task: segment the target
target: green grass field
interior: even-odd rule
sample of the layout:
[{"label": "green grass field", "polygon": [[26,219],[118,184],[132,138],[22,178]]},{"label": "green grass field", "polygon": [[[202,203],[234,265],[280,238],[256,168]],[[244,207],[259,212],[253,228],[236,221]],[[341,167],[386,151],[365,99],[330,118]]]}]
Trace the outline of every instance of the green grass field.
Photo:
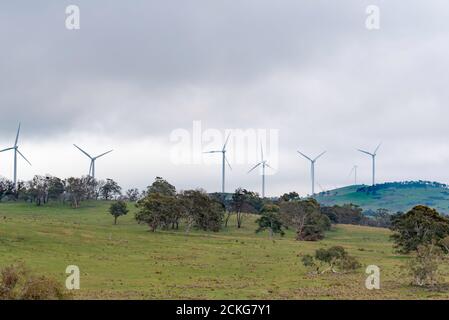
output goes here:
[{"label": "green grass field", "polygon": [[[18,261],[24,261],[33,271],[54,277],[64,283],[66,266],[73,264],[79,266],[81,273],[81,289],[74,293],[75,299],[368,299],[449,298],[449,291],[422,289],[411,286],[401,267],[408,258],[393,253],[388,230],[367,227],[340,225],[328,232],[325,240],[318,242],[297,242],[290,230],[284,238],[271,241],[266,234],[255,234],[254,217],[247,216],[242,229],[231,227],[218,233],[193,232],[186,234],[183,229],[174,232],[168,231],[148,232],[147,227],[136,223],[134,219],[134,207],[127,216],[119,218],[118,225],[113,226],[113,219],[107,212],[108,202],[82,203],[82,208],[74,210],[66,206],[52,204],[40,207],[23,203],[0,203],[0,267]],[[309,275],[300,262],[300,254],[312,253],[316,248],[342,245],[365,266],[356,273],[343,275],[339,274]],[[381,290],[366,290],[364,284],[366,278],[364,268],[370,264],[378,265],[381,269]]]}]

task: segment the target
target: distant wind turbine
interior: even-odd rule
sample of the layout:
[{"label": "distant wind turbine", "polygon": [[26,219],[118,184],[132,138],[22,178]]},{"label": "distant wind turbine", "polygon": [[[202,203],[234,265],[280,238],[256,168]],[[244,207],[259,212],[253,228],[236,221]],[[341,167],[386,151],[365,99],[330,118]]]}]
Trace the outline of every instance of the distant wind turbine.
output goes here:
[{"label": "distant wind turbine", "polygon": [[262,165],[262,198],[265,198],[265,168],[267,167],[273,169],[267,162],[268,161],[264,159],[263,149],[261,145],[261,161],[258,163],[247,172],[248,173],[249,173],[261,165]]},{"label": "distant wind turbine", "polygon": [[371,156],[372,158],[372,184],[374,187],[375,183],[375,158],[377,154],[377,152],[381,144],[381,142],[376,148],[373,153],[371,153],[367,151],[359,149],[357,149],[358,151],[366,154]]},{"label": "distant wind turbine", "polygon": [[31,164],[26,158],[19,150],[18,142],[20,131],[21,125],[19,122],[19,124],[14,145],[13,147],[5,148],[7,149],[0,150],[0,152],[2,152],[10,150],[14,150],[14,182],[14,186],[17,191],[17,182],[18,184],[17,177],[17,154],[18,154],[27,162],[31,165]]},{"label": "distant wind turbine", "polygon": [[97,156],[93,157],[90,155],[85,151],[75,144],[73,145],[78,149],[84,154],[91,160],[89,171],[89,176],[92,176],[90,177],[95,178],[95,161],[99,158],[113,151],[114,150],[110,150],[104,153]]},{"label": "distant wind turbine", "polygon": [[314,167],[316,160],[326,153],[326,151],[323,152],[317,156],[313,159],[311,158],[299,151],[297,151],[298,153],[311,162],[311,178],[312,188],[311,186],[312,193],[312,197],[315,193],[315,167]]},{"label": "distant wind turbine", "polygon": [[205,153],[222,153],[222,193],[225,193],[225,164],[227,164],[232,171],[232,168],[226,156],[226,151],[227,153],[226,147],[230,137],[230,132],[227,137],[223,146],[222,150],[217,150],[202,152]]},{"label": "distant wind turbine", "polygon": [[352,176],[351,175],[354,171],[354,185],[357,185],[357,170],[358,166],[356,165],[354,165],[351,170],[348,176]]}]

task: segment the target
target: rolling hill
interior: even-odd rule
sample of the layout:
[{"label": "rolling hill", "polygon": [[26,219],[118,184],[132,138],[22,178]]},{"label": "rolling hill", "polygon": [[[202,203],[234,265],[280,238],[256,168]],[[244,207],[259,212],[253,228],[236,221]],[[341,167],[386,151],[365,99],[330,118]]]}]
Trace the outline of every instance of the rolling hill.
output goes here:
[{"label": "rolling hill", "polygon": [[322,192],[316,195],[316,199],[323,205],[329,205],[351,203],[361,206],[366,211],[382,208],[390,210],[391,212],[406,211],[412,207],[420,204],[429,206],[437,209],[440,213],[449,214],[449,186],[438,182],[420,181],[407,181],[403,182],[389,182],[373,186],[359,185],[354,185]]}]

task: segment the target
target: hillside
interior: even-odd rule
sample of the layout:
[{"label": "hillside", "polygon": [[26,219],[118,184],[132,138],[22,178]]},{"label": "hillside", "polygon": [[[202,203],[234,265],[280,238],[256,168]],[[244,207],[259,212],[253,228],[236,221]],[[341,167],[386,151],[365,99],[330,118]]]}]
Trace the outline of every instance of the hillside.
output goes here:
[{"label": "hillside", "polygon": [[[294,230],[288,230],[284,238],[271,241],[266,233],[255,234],[255,217],[247,215],[242,229],[237,229],[234,222],[226,229],[216,233],[196,231],[186,234],[183,225],[179,231],[168,231],[148,232],[148,227],[135,223],[134,216],[135,208],[130,206],[131,211],[127,216],[119,218],[118,225],[114,226],[112,217],[106,212],[110,203],[98,201],[83,203],[81,208],[75,209],[57,204],[39,207],[24,203],[0,203],[0,267],[16,261],[22,261],[35,272],[53,277],[64,283],[66,266],[73,264],[79,266],[81,273],[81,289],[75,292],[76,299],[270,299],[380,299],[449,298],[448,291],[432,291],[411,287],[409,278],[402,273],[401,267],[409,258],[394,253],[389,239],[390,231],[386,229],[347,225],[336,225],[320,242],[299,242],[294,240]],[[334,275],[330,273],[320,276],[309,275],[300,261],[300,256],[318,249],[340,244],[359,260],[364,267],[355,273]],[[382,273],[381,290],[367,290],[364,286],[366,275],[363,268],[370,264],[379,265]],[[444,266],[441,271],[448,272],[448,267]]]},{"label": "hillside", "polygon": [[449,187],[444,184],[434,182],[420,181],[412,181],[408,182],[394,182],[379,184],[373,187],[364,185],[354,185],[323,192],[317,195],[316,198],[322,205],[329,205],[351,203],[359,205],[365,210],[375,210],[379,208],[384,208],[393,212],[409,210],[412,207],[419,204],[427,205],[436,209],[440,212],[445,214],[449,214]]}]

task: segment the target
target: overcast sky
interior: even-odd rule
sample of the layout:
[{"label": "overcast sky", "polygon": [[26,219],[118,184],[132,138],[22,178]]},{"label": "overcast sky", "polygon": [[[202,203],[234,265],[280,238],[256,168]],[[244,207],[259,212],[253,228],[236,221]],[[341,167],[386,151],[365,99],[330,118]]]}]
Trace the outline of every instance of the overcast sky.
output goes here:
[{"label": "overcast sky", "polygon": [[[233,129],[278,132],[277,147],[264,155],[277,167],[267,175],[267,195],[274,195],[293,190],[305,195],[310,191],[310,163],[297,155],[296,150],[315,156],[324,150],[328,151],[316,164],[317,191],[350,184],[353,180],[348,175],[353,165],[357,163],[360,183],[370,183],[371,165],[369,157],[354,150],[360,148],[372,150],[382,141],[377,160],[377,178],[378,182],[419,179],[449,182],[449,19],[449,2],[443,0],[417,1],[307,0],[275,0],[81,1],[27,1],[17,0],[0,3],[0,148],[12,146],[18,121],[22,123],[20,150],[33,163],[32,168],[19,159],[19,179],[29,179],[35,174],[50,174],[62,177],[86,175],[90,161],[71,145],[75,143],[95,155],[111,149],[115,151],[97,161],[96,178],[114,178],[124,187],[146,187],[157,175],[166,178],[179,189],[202,187],[209,191],[220,191],[220,155],[204,155],[204,161],[176,161],[174,149],[180,145],[170,140],[178,132],[192,132],[191,150],[193,159],[206,150],[220,148],[226,133]],[[231,143],[228,154],[233,170],[227,172],[227,191],[240,186],[260,192],[260,176],[256,171],[246,174],[261,152],[248,148],[246,161],[237,161],[236,143]],[[203,130],[213,129],[221,131],[222,140],[203,141],[199,148],[193,137],[193,121],[200,121]],[[67,30],[65,9],[70,3],[80,7],[80,30]],[[380,30],[368,30],[365,26],[367,5],[377,5],[380,9]],[[12,178],[12,152],[0,153],[0,175]]]}]

